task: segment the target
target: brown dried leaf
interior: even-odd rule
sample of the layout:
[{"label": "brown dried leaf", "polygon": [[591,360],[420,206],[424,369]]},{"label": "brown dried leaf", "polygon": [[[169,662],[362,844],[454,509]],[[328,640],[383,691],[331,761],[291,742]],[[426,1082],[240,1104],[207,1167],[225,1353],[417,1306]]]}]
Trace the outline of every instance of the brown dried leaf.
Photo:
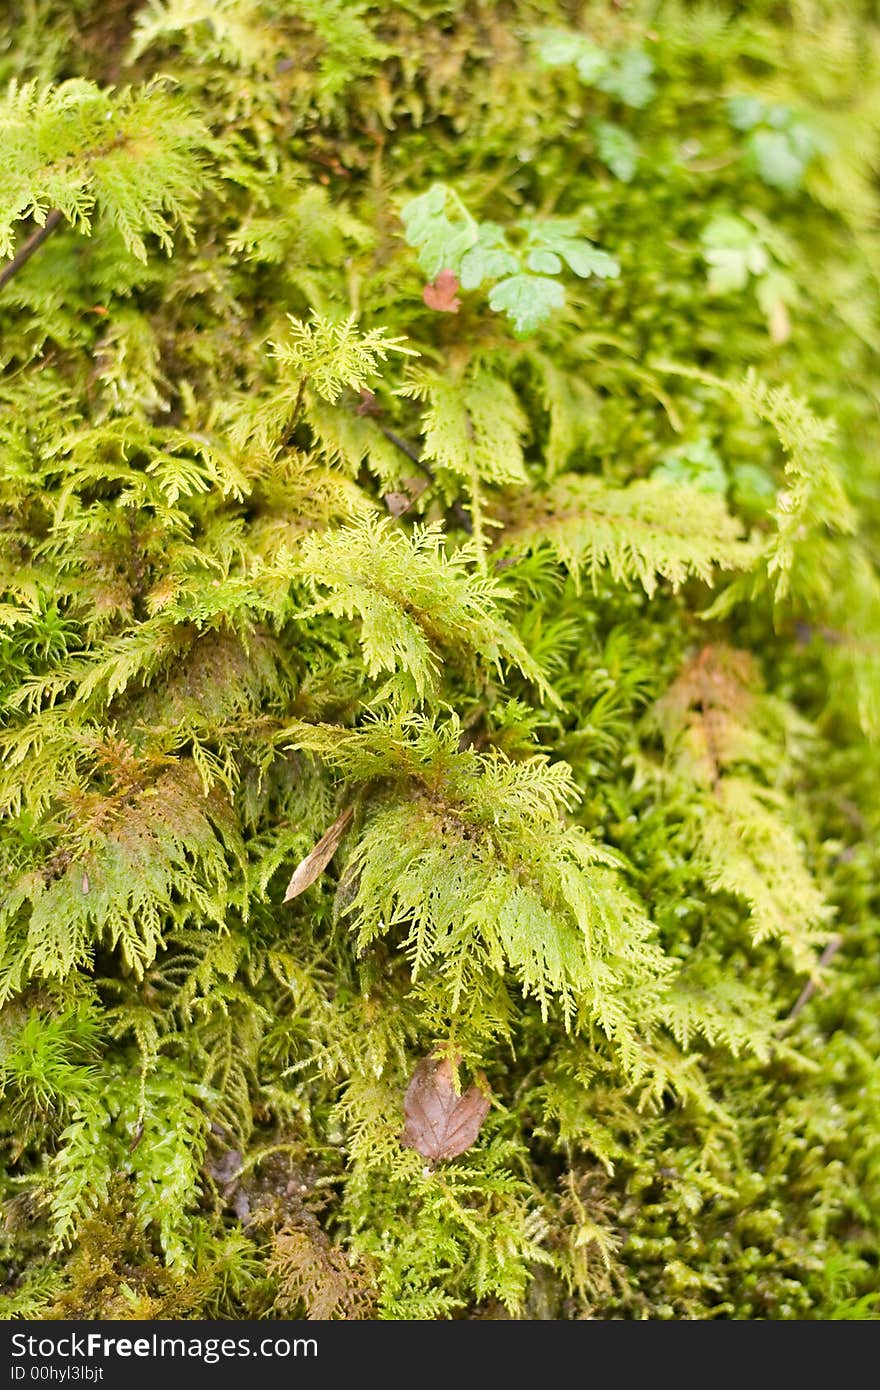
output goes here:
[{"label": "brown dried leaf", "polygon": [[407,511],[415,500],[427,488],[427,480],[423,478],[410,478],[403,481],[402,490],[389,492],[384,495],[383,499],[390,514],[394,517],[398,517]]},{"label": "brown dried leaf", "polygon": [[283,903],[288,903],[301,894],[319,878],[331,860],[353,816],[353,807],[348,807],[337,819],[295,869],[287,888]]},{"label": "brown dried leaf", "polygon": [[453,1158],[469,1149],[475,1142],[489,1109],[489,1097],[475,1084],[460,1095],[455,1092],[452,1065],[448,1059],[438,1059],[432,1056],[423,1059],[416,1066],[404,1098],[405,1127],[400,1137],[402,1144],[434,1162]]},{"label": "brown dried leaf", "polygon": [[387,509],[391,516],[397,518],[408,510],[412,504],[412,500],[404,491],[391,491],[384,494],[383,499]]},{"label": "brown dried leaf", "polygon": [[422,297],[427,307],[438,311],[456,313],[460,307],[460,300],[455,296],[459,286],[459,282],[454,272],[448,269],[444,269],[436,276],[435,280],[424,287]]}]

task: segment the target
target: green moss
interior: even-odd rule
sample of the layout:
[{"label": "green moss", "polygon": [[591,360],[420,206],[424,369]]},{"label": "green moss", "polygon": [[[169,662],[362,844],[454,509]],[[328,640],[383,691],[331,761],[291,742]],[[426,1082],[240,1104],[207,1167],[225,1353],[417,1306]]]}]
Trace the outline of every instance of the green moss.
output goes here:
[{"label": "green moss", "polygon": [[[0,250],[34,254],[0,264],[0,1137],[5,1157],[0,1269],[6,1317],[867,1318],[876,1316],[880,1164],[877,737],[880,731],[877,414],[880,31],[858,0],[721,6],[532,0],[338,4],[275,0],[34,3],[0,54]],[[493,1096],[476,1144],[434,1164],[400,1142],[405,1090],[417,1061],[439,1047]],[[331,842],[284,902],[292,872],[333,826]]]}]

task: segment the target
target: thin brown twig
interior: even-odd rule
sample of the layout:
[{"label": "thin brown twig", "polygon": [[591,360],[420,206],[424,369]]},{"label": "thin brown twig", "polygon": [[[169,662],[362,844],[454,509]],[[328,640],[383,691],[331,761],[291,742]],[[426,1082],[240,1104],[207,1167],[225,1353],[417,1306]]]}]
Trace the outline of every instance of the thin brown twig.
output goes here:
[{"label": "thin brown twig", "polygon": [[[407,456],[432,482],[436,482],[436,477],[432,469],[415,448],[389,428],[377,420],[378,426],[387,439]],[[452,512],[462,529],[468,534],[472,534],[473,528],[471,517],[459,501],[454,501],[451,508]]]},{"label": "thin brown twig", "polygon": [[37,228],[20,247],[14,256],[0,271],[0,289],[22,268],[34,253],[59,225],[63,219],[63,215],[58,209],[54,209],[49,212],[43,225]]},{"label": "thin brown twig", "polygon": [[786,1023],[793,1021],[807,1004],[819,985],[818,972],[828,964],[843,944],[843,937],[839,934],[835,934],[829,941],[823,951],[817,963],[816,973],[805,985],[798,999],[787,1016]]}]

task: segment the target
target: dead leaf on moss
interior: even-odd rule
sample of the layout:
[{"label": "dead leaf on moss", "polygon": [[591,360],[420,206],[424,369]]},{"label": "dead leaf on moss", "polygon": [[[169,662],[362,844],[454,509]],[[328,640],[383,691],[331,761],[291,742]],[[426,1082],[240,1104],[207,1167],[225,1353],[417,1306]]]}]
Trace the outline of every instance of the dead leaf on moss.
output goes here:
[{"label": "dead leaf on moss", "polygon": [[301,894],[319,878],[331,860],[353,816],[353,807],[348,807],[325,833],[310,852],[296,867],[288,885],[283,902],[288,903]]},{"label": "dead leaf on moss", "polygon": [[454,1158],[469,1149],[475,1142],[489,1109],[489,1097],[475,1084],[459,1095],[455,1090],[453,1068],[449,1060],[426,1057],[416,1066],[404,1098],[405,1127],[400,1137],[404,1147],[411,1148],[432,1162]]},{"label": "dead leaf on moss", "polygon": [[390,514],[394,517],[398,517],[409,510],[415,500],[424,492],[428,485],[426,478],[408,478],[403,481],[402,490],[389,492],[384,495],[383,499]]}]

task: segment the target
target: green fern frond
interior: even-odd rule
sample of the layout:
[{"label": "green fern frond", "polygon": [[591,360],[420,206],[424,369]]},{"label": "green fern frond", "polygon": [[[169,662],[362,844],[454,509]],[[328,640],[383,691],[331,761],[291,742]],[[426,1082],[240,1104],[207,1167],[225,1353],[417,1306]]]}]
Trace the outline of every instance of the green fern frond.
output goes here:
[{"label": "green fern frond", "polygon": [[526,498],[507,521],[500,542],[505,548],[528,553],[546,546],[576,577],[587,572],[595,589],[605,568],[616,582],[639,581],[650,596],[655,593],[659,579],[666,579],[676,590],[692,575],[710,584],[715,570],[749,570],[756,560],[756,549],[742,538],[741,527],[721,500],[704,493],[651,480],[635,482],[624,488],[614,487],[597,478],[564,474],[543,494]]},{"label": "green fern frond", "polygon": [[173,228],[178,224],[191,238],[193,211],[201,191],[207,186],[208,135],[203,123],[160,83],[113,93],[84,80],[72,79],[54,88],[41,88],[35,83],[11,85],[0,109],[0,203],[6,211],[0,223],[0,254],[13,254],[16,223],[31,216],[41,225],[55,207],[80,231],[90,231],[96,206],[120,233],[127,248],[141,260],[146,260],[145,235],[155,236],[162,248],[171,252]]},{"label": "green fern frond", "polygon": [[387,518],[376,518],[346,528],[307,538],[296,561],[296,571],[306,578],[317,597],[315,609],[346,618],[358,617],[367,672],[373,677],[389,671],[399,697],[406,703],[434,698],[443,659],[466,669],[501,672],[506,665],[516,668],[552,699],[545,678],[507,622],[500,615],[499,606],[510,594],[497,580],[474,573],[476,556],[472,547],[447,550],[439,526],[417,527],[410,538]]}]

